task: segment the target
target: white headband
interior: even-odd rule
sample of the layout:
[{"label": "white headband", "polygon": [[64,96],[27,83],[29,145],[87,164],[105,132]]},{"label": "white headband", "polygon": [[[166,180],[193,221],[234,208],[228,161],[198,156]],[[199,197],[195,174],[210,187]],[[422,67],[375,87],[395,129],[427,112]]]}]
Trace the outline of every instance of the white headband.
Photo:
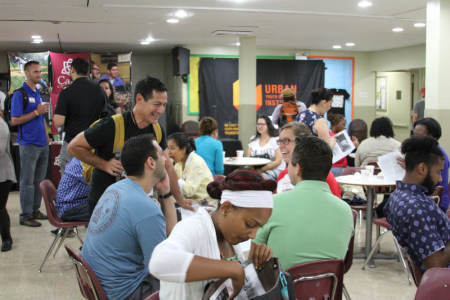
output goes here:
[{"label": "white headband", "polygon": [[227,201],[228,201],[235,206],[239,207],[250,208],[273,208],[273,197],[272,192],[268,191],[253,190],[237,191],[225,190],[222,192],[220,204],[222,204]]}]

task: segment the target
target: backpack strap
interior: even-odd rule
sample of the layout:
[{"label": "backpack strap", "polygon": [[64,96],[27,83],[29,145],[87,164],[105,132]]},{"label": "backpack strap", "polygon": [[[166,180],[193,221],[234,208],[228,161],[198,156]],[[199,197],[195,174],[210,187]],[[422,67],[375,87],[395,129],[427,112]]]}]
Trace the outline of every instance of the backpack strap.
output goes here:
[{"label": "backpack strap", "polygon": [[159,123],[153,123],[155,124],[151,124],[153,125],[153,129],[156,137],[157,142],[159,145],[162,140],[162,131],[161,127]]},{"label": "backpack strap", "polygon": [[122,149],[124,145],[125,132],[124,119],[122,114],[120,113],[121,114],[116,114],[112,116],[115,126],[115,133],[113,147],[113,153],[118,152],[116,151],[121,152]]}]

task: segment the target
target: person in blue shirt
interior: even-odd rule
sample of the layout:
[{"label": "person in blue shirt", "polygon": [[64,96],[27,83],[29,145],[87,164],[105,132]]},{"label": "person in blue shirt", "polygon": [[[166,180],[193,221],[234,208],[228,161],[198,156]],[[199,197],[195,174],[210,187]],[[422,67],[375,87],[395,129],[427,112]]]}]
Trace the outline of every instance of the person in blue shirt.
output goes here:
[{"label": "person in blue shirt", "polygon": [[123,81],[118,75],[118,67],[116,63],[110,62],[112,63],[108,63],[107,68],[107,76],[106,74],[100,77],[98,81],[105,79],[109,80],[113,86],[115,88],[119,86],[123,86],[125,85]]},{"label": "person in blue shirt", "polygon": [[384,208],[387,220],[391,227],[392,231],[398,242],[406,251],[417,267],[424,271],[430,268],[437,267],[445,268],[450,266],[450,222],[447,216],[430,197],[434,189],[442,179],[441,174],[444,164],[444,158],[436,140],[428,136],[413,136],[403,142],[401,150],[405,155],[405,165],[406,173],[402,181],[397,181],[397,187],[390,197],[388,202]]},{"label": "person in blue shirt", "polygon": [[223,153],[223,146],[221,142],[217,140],[218,136],[218,132],[217,123],[215,119],[211,117],[204,117],[200,122],[199,126],[200,136],[199,138],[195,139],[196,153],[204,159],[208,166],[213,176],[217,174],[222,175],[224,174]]},{"label": "person in blue shirt", "polygon": [[[18,125],[18,138],[21,170],[20,173],[20,202],[22,211],[20,215],[20,224],[32,227],[38,227],[42,224],[35,220],[47,219],[47,216],[40,211],[41,201],[42,197],[39,188],[40,182],[45,179],[48,165],[49,148],[48,147],[48,137],[44,123],[44,116],[48,111],[49,107],[49,103],[43,103],[36,85],[41,81],[41,68],[39,62],[35,61],[30,61],[25,64],[24,69],[26,80],[22,87],[22,91],[16,90],[12,96],[11,109],[11,122],[13,126]],[[27,95],[28,101],[24,98],[23,93]]]},{"label": "person in blue shirt", "polygon": [[[165,157],[159,145],[152,140],[152,135],[146,134],[130,138],[125,144],[121,154],[121,163],[128,177],[110,186],[109,186],[101,197],[91,217],[81,255],[93,269],[110,300],[132,300],[143,299],[159,289],[159,281],[149,274],[148,263],[155,247],[167,237],[176,222],[176,212],[172,195],[170,191],[168,175],[165,169]],[[152,199],[148,195],[154,187],[158,192],[158,199],[160,206]]]},{"label": "person in blue shirt", "polygon": [[[442,131],[439,123],[435,119],[431,118],[422,118],[414,124],[413,134],[417,136],[429,136],[433,137],[437,141],[440,139]],[[441,209],[445,212],[447,211],[450,201],[449,196],[449,189],[448,184],[449,178],[448,174],[450,165],[449,159],[446,153],[442,147],[439,144],[438,146],[442,153],[444,158],[444,167],[441,174],[442,180],[438,185],[443,187],[443,191],[439,205]]]}]

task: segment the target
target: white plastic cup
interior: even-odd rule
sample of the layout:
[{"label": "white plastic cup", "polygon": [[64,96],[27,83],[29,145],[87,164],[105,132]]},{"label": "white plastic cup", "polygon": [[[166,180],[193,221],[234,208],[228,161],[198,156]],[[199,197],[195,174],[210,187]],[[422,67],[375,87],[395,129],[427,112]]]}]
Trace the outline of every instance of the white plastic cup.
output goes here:
[{"label": "white plastic cup", "polygon": [[237,150],[236,153],[236,157],[243,157],[244,155],[244,150]]},{"label": "white plastic cup", "polygon": [[370,170],[368,169],[361,169],[361,176],[364,177],[370,177]]},{"label": "white plastic cup", "polygon": [[372,176],[374,175],[374,171],[375,167],[372,165],[367,165],[366,164],[365,169],[368,170],[368,176]]},{"label": "white plastic cup", "polygon": [[223,159],[225,159],[226,155],[226,151],[223,151]]}]

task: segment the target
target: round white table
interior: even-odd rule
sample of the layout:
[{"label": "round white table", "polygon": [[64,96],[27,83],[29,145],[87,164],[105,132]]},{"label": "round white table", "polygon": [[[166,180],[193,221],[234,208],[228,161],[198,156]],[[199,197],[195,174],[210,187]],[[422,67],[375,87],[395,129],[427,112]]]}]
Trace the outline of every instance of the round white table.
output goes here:
[{"label": "round white table", "polygon": [[[393,181],[387,180],[382,177],[376,176],[363,176],[359,174],[357,175],[348,175],[336,177],[336,181],[340,184],[353,185],[359,186],[366,187],[367,191],[367,199],[366,222],[366,230],[365,253],[365,257],[367,258],[371,250],[372,246],[372,232],[373,210],[373,204],[375,199],[374,188],[377,187],[386,187],[395,186],[397,182]],[[369,265],[373,266],[372,260]]]},{"label": "round white table", "polygon": [[245,166],[262,166],[267,164],[271,162],[271,160],[265,158],[247,157],[227,157],[225,158],[224,159],[224,165],[231,166],[236,166],[240,167]]}]

